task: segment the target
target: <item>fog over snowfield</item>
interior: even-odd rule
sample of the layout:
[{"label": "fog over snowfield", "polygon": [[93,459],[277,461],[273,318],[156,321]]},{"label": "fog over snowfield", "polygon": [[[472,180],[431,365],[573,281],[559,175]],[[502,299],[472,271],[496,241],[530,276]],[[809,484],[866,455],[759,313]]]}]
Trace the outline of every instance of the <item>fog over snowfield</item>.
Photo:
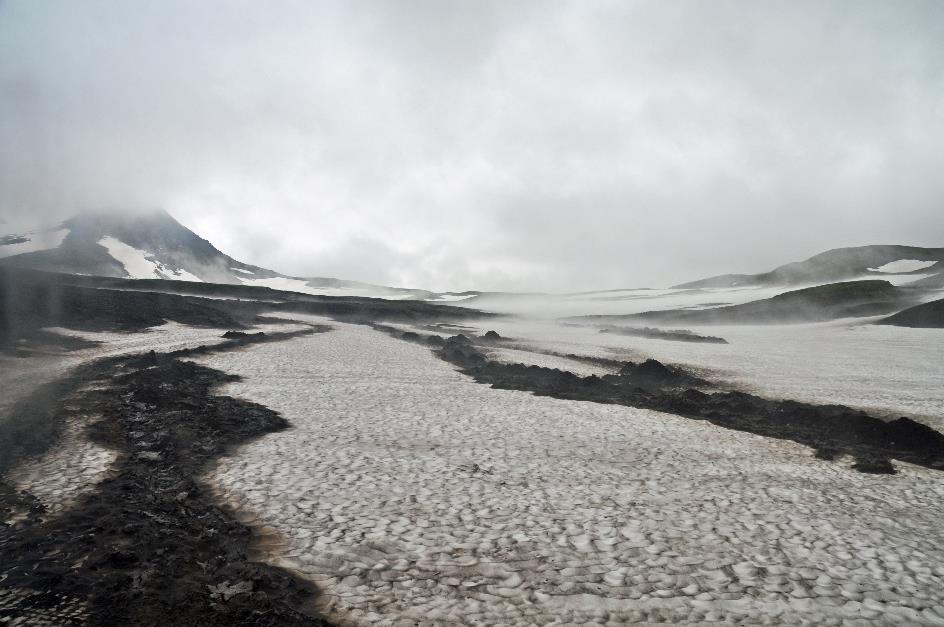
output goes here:
[{"label": "fog over snowfield", "polygon": [[714,274],[766,267],[839,246],[894,242],[937,247],[944,239],[939,200],[944,194],[939,158],[944,126],[938,103],[944,99],[944,6],[938,2],[756,2],[460,1],[224,2],[7,1],[0,3],[0,217],[13,232],[41,215],[55,221],[89,209],[164,208],[231,256],[295,276],[333,276],[385,285],[444,290],[568,291],[663,286]]}]

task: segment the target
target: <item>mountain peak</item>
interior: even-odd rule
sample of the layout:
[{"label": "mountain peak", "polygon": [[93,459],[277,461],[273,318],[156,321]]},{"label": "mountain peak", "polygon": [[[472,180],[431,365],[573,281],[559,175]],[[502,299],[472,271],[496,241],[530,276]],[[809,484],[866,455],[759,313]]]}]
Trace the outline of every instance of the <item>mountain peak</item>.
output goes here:
[{"label": "mountain peak", "polygon": [[234,267],[242,270],[268,272],[236,261],[221,252],[210,243],[181,224],[163,208],[129,212],[101,210],[84,212],[66,220],[53,230],[61,235],[51,246],[44,247],[40,237],[21,254],[15,254],[2,259],[4,264],[59,272],[128,278],[159,278],[234,283],[240,282]]}]

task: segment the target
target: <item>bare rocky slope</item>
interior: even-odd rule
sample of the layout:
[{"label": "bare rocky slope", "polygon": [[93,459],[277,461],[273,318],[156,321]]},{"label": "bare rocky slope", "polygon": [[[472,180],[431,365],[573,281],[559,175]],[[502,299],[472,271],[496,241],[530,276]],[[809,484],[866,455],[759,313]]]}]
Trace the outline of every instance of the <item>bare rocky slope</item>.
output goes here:
[{"label": "bare rocky slope", "polygon": [[921,304],[904,310],[880,321],[876,324],[883,324],[907,327],[920,328],[944,328],[944,299]]}]

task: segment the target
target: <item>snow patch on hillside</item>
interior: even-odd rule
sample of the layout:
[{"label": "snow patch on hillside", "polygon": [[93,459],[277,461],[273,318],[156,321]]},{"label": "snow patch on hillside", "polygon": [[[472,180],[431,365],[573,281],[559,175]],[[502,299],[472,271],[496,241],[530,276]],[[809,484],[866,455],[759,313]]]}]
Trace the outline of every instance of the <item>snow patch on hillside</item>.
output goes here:
[{"label": "snow patch on hillside", "polygon": [[130,277],[136,279],[165,279],[198,282],[203,282],[200,278],[185,270],[168,268],[144,251],[133,247],[112,237],[104,237],[97,243],[107,249],[110,256],[121,263]]},{"label": "snow patch on hillside", "polygon": [[937,263],[935,260],[929,261],[902,259],[885,264],[877,268],[869,268],[870,271],[894,274],[907,273],[925,269]]},{"label": "snow patch on hillside", "polygon": [[24,239],[27,241],[16,241],[16,243],[6,244],[0,245],[0,258],[8,257],[25,253],[36,252],[56,248],[60,246],[65,237],[69,234],[70,230],[66,228],[61,228],[57,229],[40,230],[28,232],[20,236],[8,236],[15,240]]}]

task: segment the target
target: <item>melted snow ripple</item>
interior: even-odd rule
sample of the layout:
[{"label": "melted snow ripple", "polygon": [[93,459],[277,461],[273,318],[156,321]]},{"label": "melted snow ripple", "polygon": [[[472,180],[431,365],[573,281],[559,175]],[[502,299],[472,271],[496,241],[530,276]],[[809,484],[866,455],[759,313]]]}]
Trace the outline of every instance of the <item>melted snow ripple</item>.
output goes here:
[{"label": "melted snow ripple", "polygon": [[271,560],[314,578],[325,590],[334,619],[357,624],[421,621],[500,624],[619,621],[837,623],[854,619],[939,624],[944,616],[943,474],[905,466],[899,475],[872,477],[814,459],[807,448],[650,411],[545,398],[477,385],[422,348],[362,327],[336,324],[336,331],[204,358],[203,362],[247,378],[226,390],[281,411],[295,428],[259,439],[221,462],[207,479],[250,520],[279,532],[284,541],[269,546]]}]

